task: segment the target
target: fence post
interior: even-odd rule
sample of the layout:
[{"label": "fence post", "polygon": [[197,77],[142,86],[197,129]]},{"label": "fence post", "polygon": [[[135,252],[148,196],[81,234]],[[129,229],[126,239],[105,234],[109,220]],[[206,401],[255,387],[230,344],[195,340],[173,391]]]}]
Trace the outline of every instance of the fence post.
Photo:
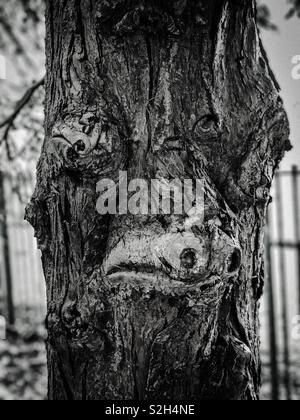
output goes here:
[{"label": "fence post", "polygon": [[274,297],[273,272],[273,264],[271,236],[272,229],[272,225],[271,210],[269,209],[268,213],[266,235],[265,245],[266,249],[266,263],[267,285],[268,304],[269,318],[269,334],[270,350],[271,364],[272,396],[272,400],[278,401],[280,397],[279,392],[279,376],[278,357],[277,334],[277,327],[275,306]]},{"label": "fence post", "polygon": [[298,178],[299,174],[298,167],[293,165],[292,170],[292,179],[293,201],[294,214],[295,226],[295,236],[297,244],[297,258],[298,280],[298,309],[300,315],[300,216],[299,189],[299,185]]},{"label": "fence post", "polygon": [[10,262],[10,252],[8,230],[7,219],[7,215],[4,185],[4,176],[0,169],[0,218],[1,230],[3,242],[3,250],[5,274],[6,285],[7,303],[7,320],[9,325],[15,325],[15,316],[13,300],[13,293],[12,278]]},{"label": "fence post", "polygon": [[276,173],[276,178],[277,207],[277,216],[279,243],[279,263],[280,285],[282,305],[283,334],[284,348],[284,381],[286,393],[287,400],[290,401],[292,396],[290,370],[291,366],[290,349],[289,324],[288,311],[288,294],[286,278],[286,267],[285,250],[282,245],[284,242],[284,229],[283,208],[283,204],[281,182],[281,178],[280,173]]}]

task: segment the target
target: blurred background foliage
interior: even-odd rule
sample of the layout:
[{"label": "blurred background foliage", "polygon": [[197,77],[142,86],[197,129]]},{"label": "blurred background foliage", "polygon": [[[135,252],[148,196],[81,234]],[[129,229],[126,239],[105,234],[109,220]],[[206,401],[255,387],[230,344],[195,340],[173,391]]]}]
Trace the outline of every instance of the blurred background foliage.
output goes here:
[{"label": "blurred background foliage", "polygon": [[43,139],[43,106],[44,96],[43,87],[33,88],[36,84],[38,85],[45,72],[44,45],[45,32],[44,17],[44,0],[1,0],[0,7],[0,53],[6,62],[6,80],[0,80],[0,165],[1,171],[9,175],[14,181],[15,188],[19,190],[20,196],[26,201],[28,193],[24,188],[25,184],[23,180],[32,177]]},{"label": "blurred background foliage", "polygon": [[[272,22],[272,16],[271,11],[263,2],[263,0],[259,0],[258,2],[257,17],[259,25],[262,28],[270,30],[276,30],[278,29],[276,25]],[[300,0],[287,0],[287,12],[285,17],[288,19],[295,17],[299,17],[300,19]],[[285,1],[283,0],[275,0],[275,2],[280,1]]]}]

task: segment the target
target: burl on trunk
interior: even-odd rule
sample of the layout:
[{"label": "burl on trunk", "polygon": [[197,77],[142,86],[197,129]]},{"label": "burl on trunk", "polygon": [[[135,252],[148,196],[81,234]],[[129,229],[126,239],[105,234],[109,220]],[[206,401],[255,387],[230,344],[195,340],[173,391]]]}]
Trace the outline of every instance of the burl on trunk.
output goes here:
[{"label": "burl on trunk", "polygon": [[[274,170],[290,145],[288,124],[276,83],[260,41],[256,20],[256,2],[249,0],[114,0],[47,0],[47,25],[46,138],[38,168],[38,182],[32,201],[27,210],[27,219],[34,225],[42,255],[48,295],[48,334],[49,398],[55,400],[135,399],[254,400],[258,398],[260,382],[259,337],[259,304],[264,282],[263,253],[263,230]],[[186,215],[100,215],[96,210],[98,182],[105,177],[116,181],[120,171],[127,171],[128,179],[203,179],[205,186],[205,210],[203,223],[186,227]]]}]

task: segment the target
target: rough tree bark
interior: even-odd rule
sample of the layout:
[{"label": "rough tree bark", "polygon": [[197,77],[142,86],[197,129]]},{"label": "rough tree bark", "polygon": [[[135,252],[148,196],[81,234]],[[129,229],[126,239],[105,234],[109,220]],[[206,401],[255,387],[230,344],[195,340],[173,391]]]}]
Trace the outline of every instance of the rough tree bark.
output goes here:
[{"label": "rough tree bark", "polygon": [[[55,400],[131,399],[252,400],[258,399],[260,383],[259,338],[259,304],[264,282],[263,251],[263,230],[274,170],[290,145],[288,123],[277,85],[262,47],[256,23],[256,6],[254,0],[114,0],[47,0],[46,138],[38,168],[38,182],[32,201],[27,210],[27,218],[34,226],[42,254],[48,294],[48,333],[49,398]],[[205,178],[205,221],[186,232],[183,218],[172,216],[100,216],[96,210],[97,195],[96,186],[101,177],[117,179],[119,170],[127,170],[130,178]]]}]

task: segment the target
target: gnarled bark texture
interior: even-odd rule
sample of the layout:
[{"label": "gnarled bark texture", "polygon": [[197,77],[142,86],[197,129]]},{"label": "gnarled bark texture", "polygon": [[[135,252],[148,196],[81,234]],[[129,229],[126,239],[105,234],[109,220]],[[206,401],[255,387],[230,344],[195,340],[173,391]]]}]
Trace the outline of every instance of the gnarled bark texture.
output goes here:
[{"label": "gnarled bark texture", "polygon": [[[257,30],[255,2],[251,0],[114,0],[47,0],[47,23],[46,138],[38,170],[37,188],[26,215],[34,226],[43,258],[48,297],[48,325],[49,398],[55,400],[133,399],[252,400],[258,399],[260,382],[259,337],[259,304],[264,282],[263,255],[263,229],[274,170],[289,147],[287,118]],[[185,228],[185,218],[177,216],[101,216],[96,210],[98,180],[105,178],[117,179],[120,170],[127,171],[129,178],[205,179],[205,217],[202,225]]]}]

